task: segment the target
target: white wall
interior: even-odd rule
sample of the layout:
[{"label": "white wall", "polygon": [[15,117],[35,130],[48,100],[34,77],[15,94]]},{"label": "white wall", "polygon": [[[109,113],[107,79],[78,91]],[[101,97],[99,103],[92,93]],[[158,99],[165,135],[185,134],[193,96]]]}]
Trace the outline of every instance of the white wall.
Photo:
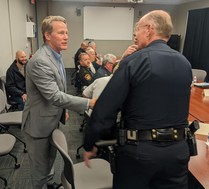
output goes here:
[{"label": "white wall", "polygon": [[27,15],[34,18],[35,20],[35,9],[34,5],[30,4],[30,0],[1,0],[0,5],[0,18],[2,18],[1,22],[0,31],[0,40],[1,44],[0,49],[0,76],[5,75],[8,68],[11,64],[12,62],[15,58],[15,54],[17,50],[24,50],[28,56],[32,51],[32,49],[36,48],[35,39],[31,40],[26,38],[26,23],[27,19],[26,15]]},{"label": "white wall", "polygon": [[8,7],[7,0],[1,0],[0,7],[0,18],[2,18],[0,29],[1,34],[0,35],[0,41],[1,45],[0,47],[1,51],[0,56],[0,76],[5,74],[5,70],[6,70],[8,66],[8,62],[11,63],[12,59],[12,55],[11,57],[12,51],[11,43],[10,30],[10,25],[9,18]]}]

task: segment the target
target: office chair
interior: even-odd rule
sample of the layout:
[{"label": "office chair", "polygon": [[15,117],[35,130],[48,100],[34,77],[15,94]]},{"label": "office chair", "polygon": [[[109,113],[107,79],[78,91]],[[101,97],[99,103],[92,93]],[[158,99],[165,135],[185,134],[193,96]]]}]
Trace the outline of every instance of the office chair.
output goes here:
[{"label": "office chair", "polygon": [[[16,141],[15,137],[10,134],[0,134],[0,156],[10,155],[13,159],[14,157],[15,163],[15,167],[16,169],[20,167],[20,164],[18,162],[17,157],[12,154],[11,152],[13,148]],[[9,189],[7,179],[1,176],[0,175],[0,179],[3,180],[4,184],[4,189]]]},{"label": "office chair", "polygon": [[80,66],[78,66],[78,71],[77,69],[74,77],[74,85],[76,89],[77,87],[77,91],[76,96],[82,96],[82,93],[86,86],[83,84],[82,79],[81,79],[79,74],[80,68]]},{"label": "office chair", "polygon": [[75,83],[75,78],[77,70],[78,70],[77,65],[75,62],[75,58],[73,57],[72,57],[74,62],[75,68],[76,69],[72,72],[71,77],[71,85],[74,85]]},{"label": "office chair", "polygon": [[71,85],[75,85],[73,86],[78,87],[79,84],[78,81],[79,83],[78,78],[78,73],[80,68],[80,64],[78,60],[76,63],[75,57],[76,56],[72,57],[74,61],[75,69],[73,72],[71,76]]},{"label": "office chair", "polygon": [[23,143],[24,147],[24,151],[25,153],[27,152],[26,148],[26,144],[18,137],[9,131],[10,127],[15,126],[21,126],[22,120],[22,111],[8,112],[7,113],[5,109],[6,103],[6,101],[4,92],[1,89],[0,91],[0,131],[8,132],[9,133],[13,135],[18,140]]},{"label": "office chair", "polygon": [[6,76],[1,76],[0,79],[0,88],[4,93],[6,95],[7,109],[8,112],[18,111],[18,107],[17,103],[11,100],[11,97],[8,92],[6,84]]},{"label": "office chair", "polygon": [[197,80],[199,80],[203,82],[204,81],[207,74],[208,73],[204,70],[198,69],[192,69],[193,78],[195,75],[197,78]]},{"label": "office chair", "polygon": [[85,125],[86,127],[87,121],[88,120],[90,116],[88,111],[90,110],[86,110],[83,115],[84,117],[84,118],[80,126],[79,131],[82,132],[83,132]]},{"label": "office chair", "polygon": [[76,92],[76,96],[81,96],[82,95],[83,87],[79,74],[79,70],[77,70],[74,77],[74,85],[77,90]]},{"label": "office chair", "polygon": [[91,166],[91,168],[87,168],[83,162],[78,163],[74,164],[73,163],[68,153],[68,147],[66,139],[64,134],[61,130],[57,129],[55,129],[52,134],[52,144],[57,148],[61,155],[64,161],[64,167],[63,171],[61,175],[61,179],[64,189],[111,189],[112,187],[112,178],[113,178],[112,174],[110,170],[110,164],[106,161],[102,159],[97,158],[93,159],[90,160]]}]

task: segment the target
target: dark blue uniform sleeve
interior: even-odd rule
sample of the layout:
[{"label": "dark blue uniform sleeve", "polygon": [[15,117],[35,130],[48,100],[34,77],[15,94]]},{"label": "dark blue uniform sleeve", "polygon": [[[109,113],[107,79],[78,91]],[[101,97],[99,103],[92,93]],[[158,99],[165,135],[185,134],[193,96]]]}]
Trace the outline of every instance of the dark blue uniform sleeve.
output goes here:
[{"label": "dark blue uniform sleeve", "polygon": [[115,73],[107,85],[97,101],[90,119],[86,132],[84,143],[85,143],[84,148],[86,151],[90,151],[92,148],[94,144],[99,138],[103,130],[108,129],[115,126],[115,123],[117,118],[117,114],[120,109],[120,108],[127,97],[129,90],[129,76],[128,69],[126,69],[127,65],[125,62],[121,64],[119,68]]},{"label": "dark blue uniform sleeve", "polygon": [[79,78],[80,80],[82,85],[84,86],[88,86],[94,81],[93,74],[91,71],[87,70],[87,68],[81,68],[79,72]]}]

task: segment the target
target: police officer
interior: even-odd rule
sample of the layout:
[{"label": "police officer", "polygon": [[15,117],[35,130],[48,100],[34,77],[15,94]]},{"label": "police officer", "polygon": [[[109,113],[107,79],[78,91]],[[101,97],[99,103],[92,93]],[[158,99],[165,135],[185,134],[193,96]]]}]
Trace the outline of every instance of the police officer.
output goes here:
[{"label": "police officer", "polygon": [[76,71],[77,70],[79,70],[79,66],[78,68],[79,64],[79,57],[80,53],[81,53],[85,52],[88,47],[89,40],[88,42],[88,40],[84,40],[81,44],[80,48],[78,49],[74,56],[74,62]]},{"label": "police officer", "polygon": [[171,189],[187,189],[188,175],[189,148],[185,140],[184,131],[188,124],[187,120],[188,114],[190,95],[190,87],[192,80],[192,75],[191,66],[189,62],[183,55],[169,47],[167,43],[172,31],[172,23],[170,15],[166,12],[162,10],[154,10],[145,15],[138,21],[134,41],[140,50],[126,57],[121,61],[118,69],[113,76],[102,93],[95,106],[89,122],[89,126],[86,130],[84,151],[84,158],[86,165],[90,167],[90,158],[95,156],[97,151],[94,145],[98,139],[103,130],[113,127],[117,116],[117,112],[121,109],[121,126],[119,130],[119,135],[118,146],[116,149],[116,162],[115,172],[113,180],[113,189]]},{"label": "police officer", "polygon": [[91,84],[94,80],[93,78],[94,74],[91,69],[91,62],[89,58],[89,55],[86,53],[82,53],[79,55],[79,59],[80,65],[79,71],[78,73],[80,81],[82,86],[87,86]]}]

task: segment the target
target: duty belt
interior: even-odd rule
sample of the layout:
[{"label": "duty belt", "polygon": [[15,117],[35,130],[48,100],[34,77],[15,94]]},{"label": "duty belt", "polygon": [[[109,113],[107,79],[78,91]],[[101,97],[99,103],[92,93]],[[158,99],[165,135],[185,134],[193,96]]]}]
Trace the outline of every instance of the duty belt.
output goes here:
[{"label": "duty belt", "polygon": [[127,129],[125,133],[126,137],[126,143],[135,143],[139,141],[148,141],[165,142],[180,141],[185,139],[185,129],[183,128],[166,128],[162,129],[157,129],[145,130],[141,130]]}]

